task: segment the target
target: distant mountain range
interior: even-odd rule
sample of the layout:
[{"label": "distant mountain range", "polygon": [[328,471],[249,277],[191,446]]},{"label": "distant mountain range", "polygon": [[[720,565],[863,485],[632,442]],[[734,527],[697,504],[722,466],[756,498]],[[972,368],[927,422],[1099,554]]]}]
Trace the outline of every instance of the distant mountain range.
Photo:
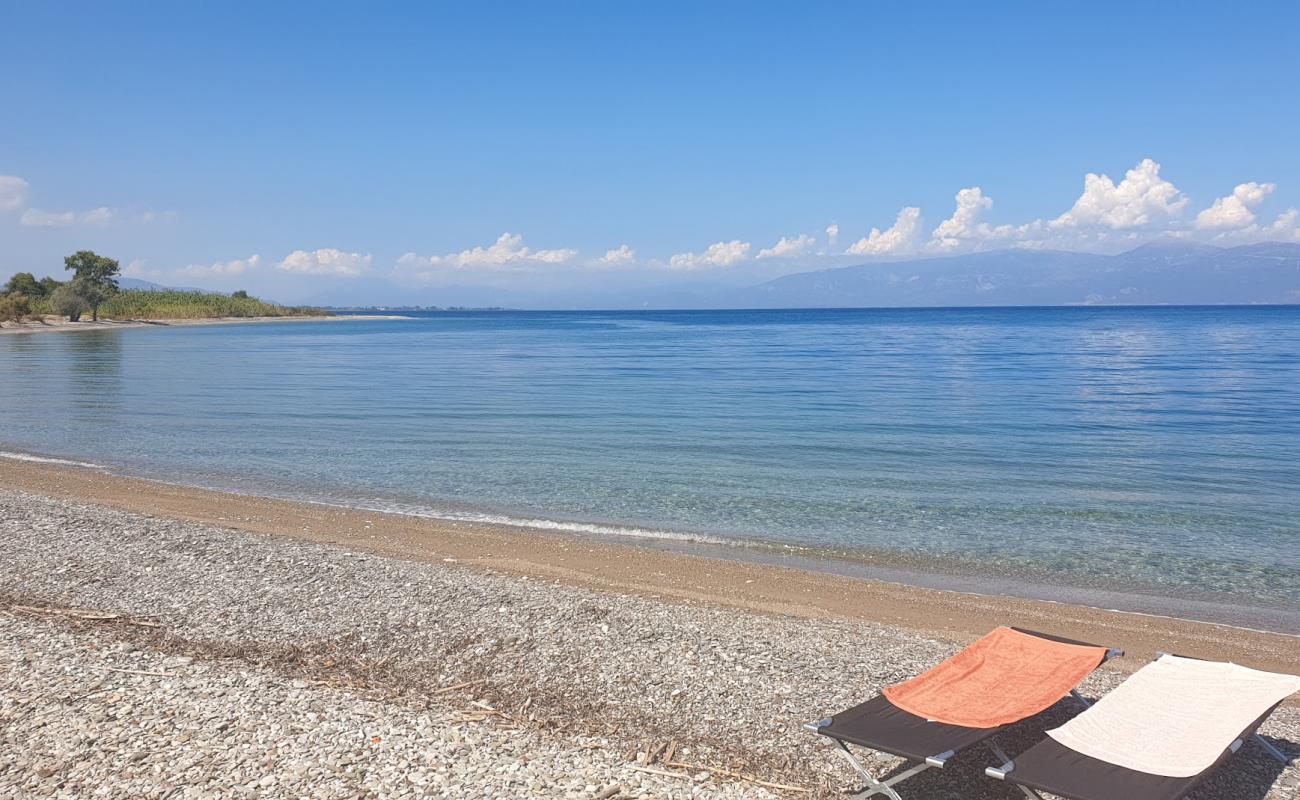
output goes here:
[{"label": "distant mountain range", "polygon": [[[483,286],[459,286],[419,291],[380,281],[370,283],[363,298],[352,285],[303,300],[311,304],[339,306],[386,305],[391,297],[401,297],[403,305],[561,309],[631,309],[925,307],[958,306],[1206,304],[1300,304],[1300,244],[1269,242],[1225,248],[1170,239],[1150,243],[1117,255],[1035,250],[1002,250],[913,260],[872,263],[791,274],[751,286],[687,284],[633,287],[606,286],[595,280],[583,289],[557,287],[544,292]],[[160,290],[168,287],[135,278],[120,278],[122,288]]]},{"label": "distant mountain range", "polygon": [[145,280],[131,277],[118,277],[117,282],[120,289],[129,290],[158,291],[195,291],[207,293],[217,293],[210,290],[206,290],[189,287],[176,287],[166,286]]},{"label": "distant mountain range", "polygon": [[1005,250],[918,260],[868,264],[793,274],[747,288],[720,293],[711,304],[729,307],[881,307],[1136,304],[1239,304],[1300,302],[1300,244],[1266,243],[1224,248],[1171,240],[1148,244],[1114,256],[1057,251]]}]

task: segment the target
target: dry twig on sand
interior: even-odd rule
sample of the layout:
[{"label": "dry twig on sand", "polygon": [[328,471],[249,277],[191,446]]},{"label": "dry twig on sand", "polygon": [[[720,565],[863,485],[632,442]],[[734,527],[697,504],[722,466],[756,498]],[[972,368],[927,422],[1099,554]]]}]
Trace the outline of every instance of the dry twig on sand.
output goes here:
[{"label": "dry twig on sand", "polygon": [[679,762],[665,762],[665,766],[692,771],[702,771],[729,777],[767,788],[802,793],[810,793],[814,790],[809,788],[783,784],[766,781],[747,774],[719,768],[687,764]]},{"label": "dry twig on sand", "polygon": [[138,670],[106,666],[100,667],[109,671],[135,675],[165,677],[174,677],[174,673],[156,671]]},{"label": "dry twig on sand", "polygon": [[155,628],[163,626],[160,622],[130,618],[124,615],[116,613],[82,609],[12,605],[10,610],[32,615],[61,616],[78,620],[95,622],[109,621],[138,626]]}]

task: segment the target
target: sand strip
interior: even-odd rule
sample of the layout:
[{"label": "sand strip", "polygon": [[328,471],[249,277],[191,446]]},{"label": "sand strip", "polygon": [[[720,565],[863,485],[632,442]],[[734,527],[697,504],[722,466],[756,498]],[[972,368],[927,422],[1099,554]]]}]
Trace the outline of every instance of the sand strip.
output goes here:
[{"label": "sand strip", "polygon": [[781,615],[890,624],[963,644],[1004,623],[1125,649],[1131,655],[1117,664],[1131,670],[1161,651],[1234,662],[1269,671],[1294,671],[1300,668],[1300,638],[1200,622],[1078,607],[1056,603],[925,589],[773,566],[679,554],[622,543],[602,543],[549,532],[502,526],[451,522],[254,497],[165,484],[75,467],[0,460],[0,486],[61,498],[258,533],[333,544],[376,554],[429,563],[443,563],[449,558],[464,566],[556,581],[564,584]]}]

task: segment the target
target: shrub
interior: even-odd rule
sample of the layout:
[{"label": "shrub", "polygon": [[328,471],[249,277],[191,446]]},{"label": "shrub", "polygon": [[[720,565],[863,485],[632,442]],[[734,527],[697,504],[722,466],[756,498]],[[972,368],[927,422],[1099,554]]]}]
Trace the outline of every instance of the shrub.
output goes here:
[{"label": "shrub", "polygon": [[31,305],[27,296],[20,292],[10,292],[0,297],[0,322],[7,321],[20,322],[31,313]]},{"label": "shrub", "polygon": [[0,291],[0,294],[6,295],[21,294],[30,299],[38,299],[43,296],[42,284],[30,272],[21,272],[13,275]]},{"label": "shrub", "polygon": [[56,289],[50,299],[50,305],[54,313],[68,317],[70,321],[75,322],[79,321],[81,315],[92,308],[88,300],[79,293],[72,284],[63,284]]},{"label": "shrub", "polygon": [[105,317],[121,319],[168,319],[311,315],[324,315],[320,309],[307,307],[287,307],[267,303],[250,296],[226,295],[193,291],[161,290],[125,290],[119,292],[105,302],[100,312]]}]

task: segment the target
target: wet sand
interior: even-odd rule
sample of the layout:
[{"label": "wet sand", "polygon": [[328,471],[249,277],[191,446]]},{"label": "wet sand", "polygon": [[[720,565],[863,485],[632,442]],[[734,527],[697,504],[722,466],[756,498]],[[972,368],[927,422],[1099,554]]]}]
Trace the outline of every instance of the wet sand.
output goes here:
[{"label": "wet sand", "polygon": [[442,563],[453,559],[459,566],[546,579],[573,586],[652,597],[670,601],[806,618],[884,623],[961,644],[1003,623],[1124,648],[1130,656],[1114,663],[1119,670],[1134,670],[1161,651],[1236,662],[1265,670],[1294,671],[1300,667],[1300,637],[1194,621],[1081,607],[1058,603],[921,588],[779,566],[677,553],[626,543],[610,543],[514,527],[444,521],[256,497],[165,484],[76,467],[0,460],[0,486],[52,497],[262,534],[324,543],[417,562]]}]

